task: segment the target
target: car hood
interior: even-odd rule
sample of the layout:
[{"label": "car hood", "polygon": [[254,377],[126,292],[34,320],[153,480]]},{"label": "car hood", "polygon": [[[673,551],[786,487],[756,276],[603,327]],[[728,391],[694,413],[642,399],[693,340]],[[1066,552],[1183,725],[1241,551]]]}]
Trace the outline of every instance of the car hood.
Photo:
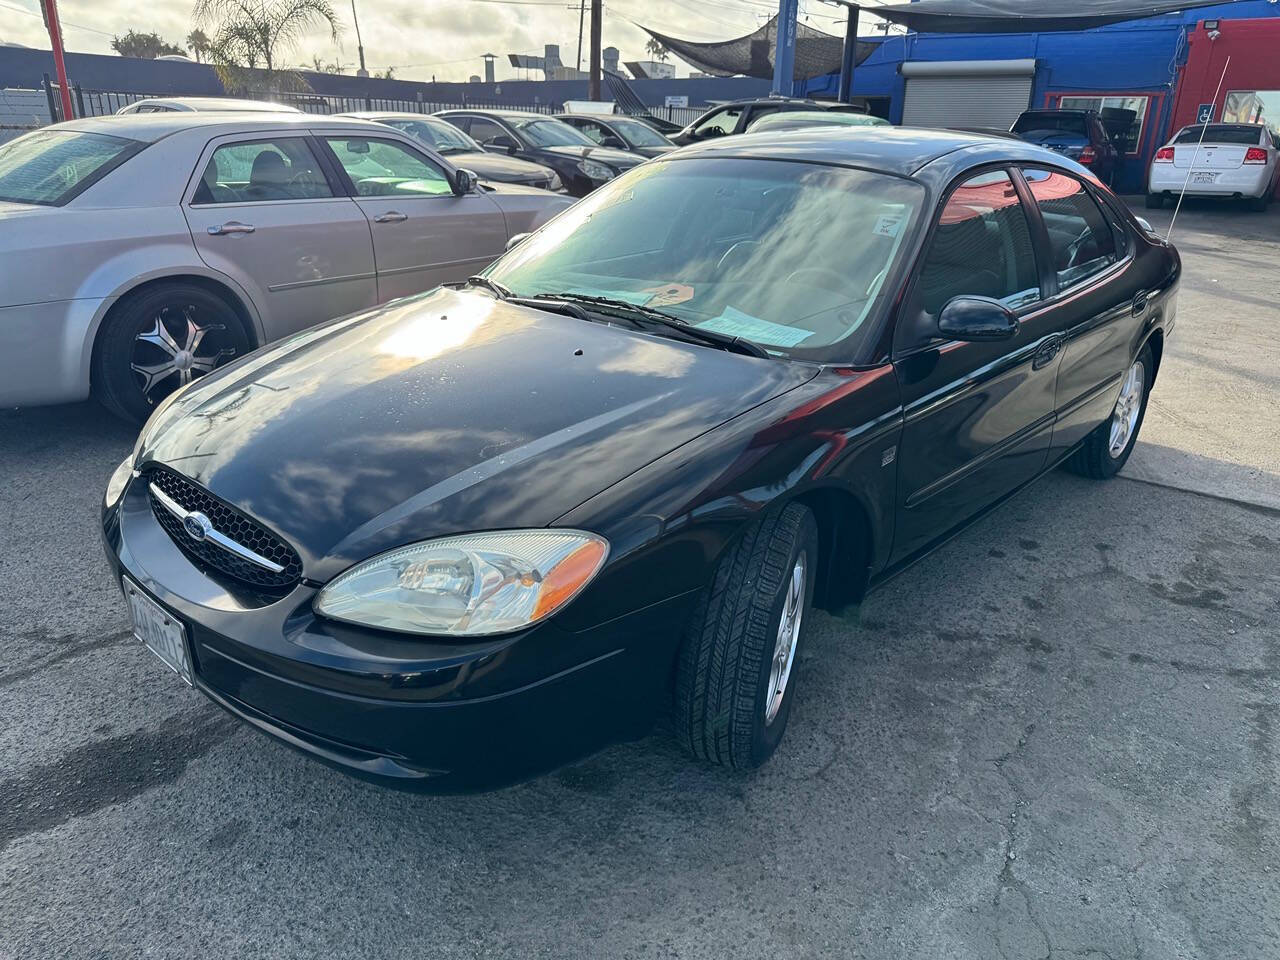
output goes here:
[{"label": "car hood", "polygon": [[588,157],[621,168],[634,166],[643,161],[644,157],[624,151],[611,148],[591,146],[554,146],[540,149],[546,152],[566,157],[583,159]]},{"label": "car hood", "polygon": [[481,151],[459,153],[450,153],[445,156],[454,167],[472,170],[483,178],[500,182],[545,181],[552,175],[552,171],[542,165],[507,156]]},{"label": "car hood", "polygon": [[299,550],[306,578],[324,582],[351,564],[395,546],[461,531],[546,526],[577,505],[660,456],[752,407],[812,379],[817,368],[809,364],[749,357],[495,301],[485,292],[440,290],[304,332],[204,378],[151,420],[145,431],[137,464],[165,463],[275,530]]}]

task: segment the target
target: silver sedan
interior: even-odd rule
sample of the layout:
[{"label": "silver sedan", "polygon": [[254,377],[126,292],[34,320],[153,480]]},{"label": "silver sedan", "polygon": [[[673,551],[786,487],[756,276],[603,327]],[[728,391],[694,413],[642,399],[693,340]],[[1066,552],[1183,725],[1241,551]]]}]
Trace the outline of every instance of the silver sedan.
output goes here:
[{"label": "silver sedan", "polygon": [[501,253],[512,236],[534,230],[573,200],[534,188],[481,183],[407,135],[377,123],[297,114],[223,114],[186,112],[84,119],[47,127],[0,146],[0,406],[49,404],[95,397],[121,416],[141,421],[164,396],[194,378],[271,341],[315,324],[471,276]]}]

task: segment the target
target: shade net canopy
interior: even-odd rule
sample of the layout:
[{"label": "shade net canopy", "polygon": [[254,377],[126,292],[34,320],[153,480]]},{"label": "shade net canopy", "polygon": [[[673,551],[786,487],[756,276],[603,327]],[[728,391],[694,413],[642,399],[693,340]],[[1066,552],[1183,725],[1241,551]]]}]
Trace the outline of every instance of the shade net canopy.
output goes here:
[{"label": "shade net canopy", "polygon": [[1201,7],[1220,5],[1224,0],[1074,0],[1068,5],[1059,0],[919,0],[913,3],[869,7],[868,12],[921,33],[1006,33],[1074,31]]},{"label": "shade net canopy", "polygon": [[[697,42],[671,37],[647,27],[641,27],[671,52],[698,69],[716,76],[732,76],[741,75],[772,80],[776,42],[776,15],[754,32],[734,39],[716,42]],[[793,80],[804,80],[840,71],[844,38],[827,34],[801,23],[797,27]],[[862,63],[876,48],[879,43],[858,40],[855,62]]]}]

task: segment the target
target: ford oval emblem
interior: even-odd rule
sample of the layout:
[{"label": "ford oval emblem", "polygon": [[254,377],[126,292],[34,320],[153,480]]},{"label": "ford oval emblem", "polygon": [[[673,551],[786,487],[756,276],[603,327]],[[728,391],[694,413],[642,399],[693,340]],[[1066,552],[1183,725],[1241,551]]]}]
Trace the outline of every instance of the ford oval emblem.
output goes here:
[{"label": "ford oval emblem", "polygon": [[183,528],[190,538],[198,542],[204,541],[213,528],[211,522],[203,513],[194,512],[187,515],[182,522]]}]

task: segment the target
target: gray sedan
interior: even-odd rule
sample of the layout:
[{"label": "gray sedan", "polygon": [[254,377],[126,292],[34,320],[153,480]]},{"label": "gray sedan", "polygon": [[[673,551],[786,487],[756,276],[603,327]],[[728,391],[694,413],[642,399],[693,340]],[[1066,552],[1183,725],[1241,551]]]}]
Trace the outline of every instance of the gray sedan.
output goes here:
[{"label": "gray sedan", "polygon": [[53,404],[95,396],[118,415],[140,421],[172,390],[256,347],[320,322],[470,276],[497,257],[512,236],[534,230],[573,201],[546,191],[512,185],[479,185],[470,171],[460,170],[410,136],[380,124],[299,114],[223,114],[187,112],[86,119],[50,126],[0,146],[0,406]]}]

